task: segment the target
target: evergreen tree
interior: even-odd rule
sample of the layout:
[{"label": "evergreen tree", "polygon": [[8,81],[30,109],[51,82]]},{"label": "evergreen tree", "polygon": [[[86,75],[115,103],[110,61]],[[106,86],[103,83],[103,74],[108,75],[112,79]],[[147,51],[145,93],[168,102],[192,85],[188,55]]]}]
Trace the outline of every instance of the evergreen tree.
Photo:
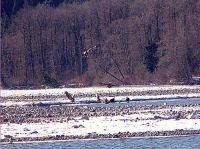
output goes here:
[{"label": "evergreen tree", "polygon": [[144,63],[146,66],[147,70],[151,73],[155,72],[157,68],[157,66],[159,59],[157,55],[157,51],[158,45],[156,43],[152,42],[147,45],[149,46],[146,46],[144,58]]}]

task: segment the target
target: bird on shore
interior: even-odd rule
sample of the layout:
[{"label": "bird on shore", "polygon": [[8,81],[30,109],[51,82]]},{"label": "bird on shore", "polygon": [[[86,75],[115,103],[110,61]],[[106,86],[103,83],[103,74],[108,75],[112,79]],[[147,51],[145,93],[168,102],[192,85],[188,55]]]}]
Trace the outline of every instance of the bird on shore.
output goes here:
[{"label": "bird on shore", "polygon": [[130,98],[128,97],[126,97],[126,101],[129,102],[130,100]]},{"label": "bird on shore", "polygon": [[104,100],[105,104],[106,104],[110,103],[109,102],[107,98],[105,98],[105,102]]},{"label": "bird on shore", "polygon": [[75,101],[74,95],[71,95],[69,92],[65,91],[65,94],[68,99],[72,102],[74,103]]},{"label": "bird on shore", "polygon": [[96,95],[98,104],[99,103],[101,103],[101,100],[99,95],[97,93]]},{"label": "bird on shore", "polygon": [[115,102],[115,98],[114,97],[110,99],[110,103],[111,103]]},{"label": "bird on shore", "polygon": [[[106,104],[115,102],[115,98],[114,97],[109,100],[106,98],[105,97],[104,103],[106,103]],[[102,98],[101,100],[99,94],[96,94],[98,104],[99,103],[103,102],[102,101]]]}]

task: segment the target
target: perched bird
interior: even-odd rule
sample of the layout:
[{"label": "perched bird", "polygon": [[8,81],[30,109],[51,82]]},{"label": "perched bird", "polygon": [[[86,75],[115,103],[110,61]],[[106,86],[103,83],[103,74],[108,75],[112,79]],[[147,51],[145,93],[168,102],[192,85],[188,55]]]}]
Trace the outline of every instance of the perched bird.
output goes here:
[{"label": "perched bird", "polygon": [[107,104],[109,103],[109,102],[107,98],[105,100],[106,105]]},{"label": "perched bird", "polygon": [[101,100],[98,94],[96,94],[98,104],[99,102],[100,104]]},{"label": "perched bird", "polygon": [[110,99],[111,104],[113,102],[115,102],[115,98],[114,97]]},{"label": "perched bird", "polygon": [[72,102],[74,103],[75,102],[74,95],[71,95],[69,92],[65,91],[65,94],[68,99]]},{"label": "perched bird", "polygon": [[115,86],[110,83],[108,83],[107,86],[109,88],[114,87],[112,86]]},{"label": "perched bird", "polygon": [[129,102],[130,100],[130,98],[128,97],[126,97],[126,101]]}]

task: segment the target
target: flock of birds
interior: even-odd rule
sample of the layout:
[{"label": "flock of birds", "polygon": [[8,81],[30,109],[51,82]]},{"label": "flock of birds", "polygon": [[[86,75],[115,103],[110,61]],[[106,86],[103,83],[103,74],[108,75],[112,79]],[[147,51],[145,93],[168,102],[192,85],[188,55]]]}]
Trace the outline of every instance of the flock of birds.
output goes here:
[{"label": "flock of birds", "polygon": [[[100,98],[99,94],[96,94],[97,103],[103,103],[107,104],[110,103],[114,103],[115,102],[115,98],[114,97],[110,99],[104,98]],[[73,103],[75,103],[75,96],[66,91],[65,90],[65,94],[68,99]],[[125,101],[128,102],[130,101],[130,98],[128,97],[127,96]],[[164,101],[163,106],[167,106],[167,103],[165,102]]]},{"label": "flock of birds", "polygon": [[[114,97],[110,99],[105,98],[104,100],[103,98],[101,99],[98,93],[97,95],[96,93],[97,103],[106,103],[106,104],[110,103],[114,103],[115,102],[115,98]],[[65,90],[65,94],[68,99],[73,103],[75,103],[75,96],[66,91]],[[129,102],[130,100],[130,98],[128,97],[126,97],[126,101]]]}]

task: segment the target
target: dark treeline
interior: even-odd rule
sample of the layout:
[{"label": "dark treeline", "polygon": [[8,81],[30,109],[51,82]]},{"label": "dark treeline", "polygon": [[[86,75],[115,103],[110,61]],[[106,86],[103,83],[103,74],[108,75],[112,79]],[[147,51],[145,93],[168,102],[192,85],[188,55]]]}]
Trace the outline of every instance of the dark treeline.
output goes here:
[{"label": "dark treeline", "polygon": [[34,7],[40,4],[48,5],[52,7],[56,7],[60,4],[65,4],[78,3],[82,3],[88,0],[1,0],[1,17],[2,21],[1,22],[4,29],[4,31],[8,28],[10,23],[11,23],[11,17],[17,13],[20,9],[26,7],[27,5],[30,6]]},{"label": "dark treeline", "polygon": [[24,7],[24,5],[35,6],[37,6],[39,4],[45,4],[49,5],[53,7],[57,7],[60,4],[65,3],[63,4],[77,3],[81,3],[86,1],[88,0],[1,0],[1,6],[2,4],[1,9],[2,7],[1,12],[1,16],[6,15],[10,17],[12,15],[16,14],[16,12],[20,10],[20,9]]},{"label": "dark treeline", "polygon": [[39,86],[43,84],[48,85],[55,86],[69,82],[79,82],[88,85],[94,85],[100,82],[111,82],[123,84],[146,84],[151,83],[166,84],[182,82],[186,82],[190,80],[193,75],[200,75],[200,0],[99,0],[90,0],[80,3],[65,4],[63,0],[60,4],[53,5],[49,3],[40,3],[33,6],[29,4],[24,5],[20,10],[13,13],[9,26],[2,26],[1,43],[1,80],[4,87],[27,85]]}]

